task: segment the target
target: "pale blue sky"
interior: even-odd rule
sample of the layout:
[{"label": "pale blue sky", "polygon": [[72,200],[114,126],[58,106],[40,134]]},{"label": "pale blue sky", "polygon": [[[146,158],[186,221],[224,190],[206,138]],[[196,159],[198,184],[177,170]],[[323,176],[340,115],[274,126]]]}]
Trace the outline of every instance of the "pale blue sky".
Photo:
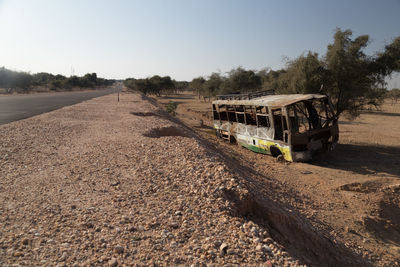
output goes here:
[{"label": "pale blue sky", "polygon": [[[73,68],[75,74],[82,75],[88,72],[95,72],[100,76],[109,78],[146,77],[156,74],[168,75],[178,80],[189,80],[198,76],[206,76],[215,71],[225,72],[237,66],[258,70],[267,67],[278,69],[284,66],[284,57],[293,58],[308,50],[324,54],[327,46],[332,40],[335,28],[352,29],[355,36],[368,33],[372,39],[367,52],[371,54],[380,50],[395,37],[400,35],[400,0],[370,1],[366,0],[328,1],[307,0],[299,1],[251,1],[205,0],[201,1],[181,0],[138,1],[52,0],[0,0],[0,66],[22,71],[59,73],[69,76]],[[390,86],[400,87],[400,76]]]}]

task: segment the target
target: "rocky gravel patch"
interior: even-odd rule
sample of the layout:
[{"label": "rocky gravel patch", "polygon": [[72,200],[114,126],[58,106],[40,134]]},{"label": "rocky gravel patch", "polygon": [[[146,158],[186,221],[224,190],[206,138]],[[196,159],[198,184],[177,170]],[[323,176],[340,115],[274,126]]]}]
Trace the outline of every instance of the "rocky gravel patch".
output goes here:
[{"label": "rocky gravel patch", "polygon": [[[237,202],[249,197],[249,189],[243,177],[226,164],[221,154],[211,149],[192,132],[165,116],[152,116],[159,113],[158,108],[138,95],[125,93],[117,103],[115,95],[109,95],[24,120],[0,126],[0,265],[89,266],[170,265],[200,266],[229,265],[300,266],[303,262],[285,250],[284,246],[271,237],[270,229],[242,214]],[[226,192],[235,192],[233,198]]]}]

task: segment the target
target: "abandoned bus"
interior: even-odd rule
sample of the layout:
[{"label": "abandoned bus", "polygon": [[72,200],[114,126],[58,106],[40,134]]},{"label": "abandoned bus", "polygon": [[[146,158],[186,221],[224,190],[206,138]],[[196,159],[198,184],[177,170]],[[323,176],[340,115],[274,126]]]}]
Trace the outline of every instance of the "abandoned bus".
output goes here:
[{"label": "abandoned bus", "polygon": [[334,114],[330,99],[325,95],[311,94],[274,95],[270,92],[224,95],[217,96],[217,100],[212,102],[214,126],[217,136],[233,143],[237,143],[253,151],[272,155],[290,161],[309,161],[316,152],[330,150],[334,148],[338,141],[339,132],[337,119]]}]

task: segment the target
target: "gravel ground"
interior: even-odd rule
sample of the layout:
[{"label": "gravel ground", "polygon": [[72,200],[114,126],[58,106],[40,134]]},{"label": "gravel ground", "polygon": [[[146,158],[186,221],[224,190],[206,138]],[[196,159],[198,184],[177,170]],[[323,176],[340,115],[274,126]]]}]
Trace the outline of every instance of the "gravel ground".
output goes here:
[{"label": "gravel ground", "polygon": [[0,265],[86,266],[174,265],[197,266],[227,265],[298,266],[302,263],[271,238],[269,230],[241,215],[237,202],[246,203],[249,193],[244,177],[233,171],[218,152],[214,150],[192,132],[161,112],[157,107],[137,94],[121,94],[121,102],[116,102],[116,95],[109,95],[27,119],[0,126],[0,248]]}]

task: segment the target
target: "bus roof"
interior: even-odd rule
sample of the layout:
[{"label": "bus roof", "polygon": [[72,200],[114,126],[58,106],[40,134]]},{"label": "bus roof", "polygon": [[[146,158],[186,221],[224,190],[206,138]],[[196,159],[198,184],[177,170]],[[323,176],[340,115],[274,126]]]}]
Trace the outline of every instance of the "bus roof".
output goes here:
[{"label": "bus roof", "polygon": [[262,106],[277,107],[281,107],[289,105],[300,101],[326,98],[326,95],[316,94],[290,94],[286,95],[269,95],[256,98],[248,100],[216,100],[211,103],[221,105],[253,105]]}]

